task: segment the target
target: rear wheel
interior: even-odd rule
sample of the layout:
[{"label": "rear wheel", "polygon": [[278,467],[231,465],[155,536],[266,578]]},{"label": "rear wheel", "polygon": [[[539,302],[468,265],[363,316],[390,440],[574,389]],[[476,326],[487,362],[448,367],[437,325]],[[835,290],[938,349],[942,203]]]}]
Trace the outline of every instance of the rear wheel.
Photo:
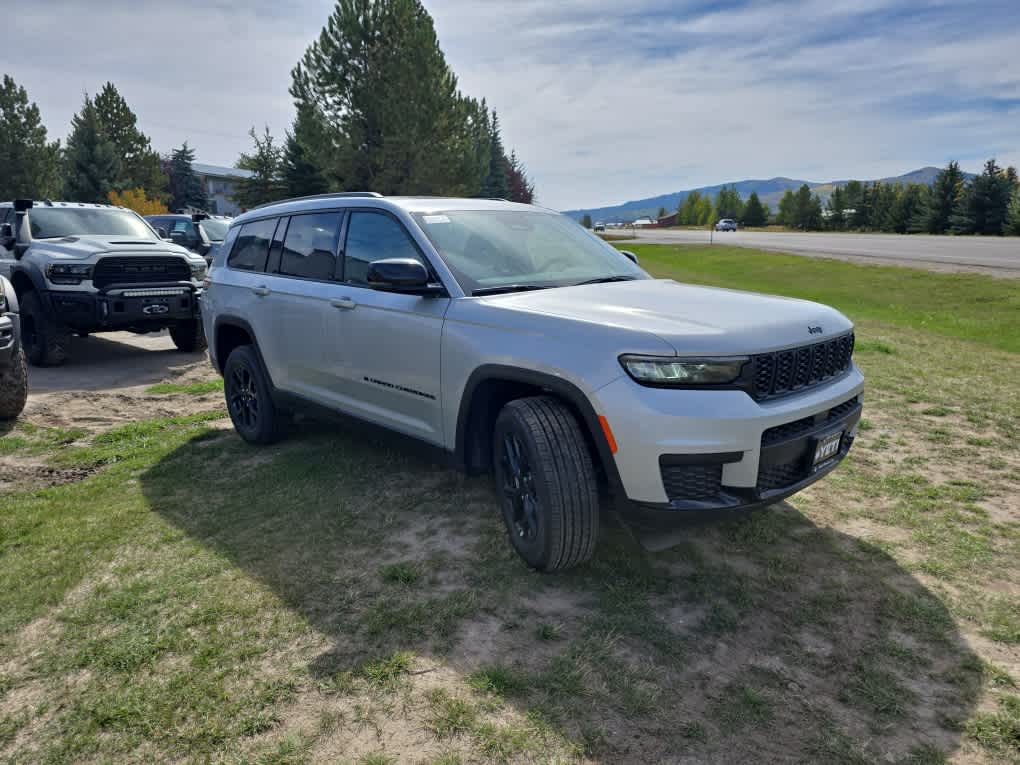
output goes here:
[{"label": "rear wheel", "polygon": [[14,419],[23,411],[27,398],[28,388],[28,375],[27,364],[24,352],[20,348],[11,360],[11,364],[9,368],[0,372],[0,419]]},{"label": "rear wheel", "polygon": [[21,299],[21,324],[22,344],[29,363],[38,366],[57,366],[66,362],[71,334],[70,329],[62,325],[46,313],[39,295],[32,290],[24,294]]},{"label": "rear wheel", "polygon": [[207,344],[201,319],[197,318],[171,326],[169,330],[170,336],[178,350],[185,352],[194,352],[206,350]]},{"label": "rear wheel", "polygon": [[230,353],[224,368],[224,391],[229,414],[237,432],[245,441],[255,444],[269,444],[279,439],[282,428],[282,419],[273,402],[268,378],[254,349],[248,344],[236,348]]},{"label": "rear wheel", "polygon": [[493,437],[493,467],[503,515],[513,547],[530,566],[543,571],[555,571],[575,566],[589,559],[594,552],[599,524],[596,476],[584,436],[573,413],[557,398],[542,396],[515,400],[506,405],[497,417]]}]

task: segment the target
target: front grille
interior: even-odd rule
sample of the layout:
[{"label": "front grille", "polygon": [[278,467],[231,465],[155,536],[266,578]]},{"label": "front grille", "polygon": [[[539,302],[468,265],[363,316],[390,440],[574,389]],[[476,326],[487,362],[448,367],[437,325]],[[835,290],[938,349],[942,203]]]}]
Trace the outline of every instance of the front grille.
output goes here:
[{"label": "front grille", "polygon": [[98,289],[115,284],[149,284],[189,281],[191,277],[190,269],[184,258],[172,257],[127,256],[129,257],[105,257],[98,261],[93,272],[93,285]]},{"label": "front grille", "polygon": [[830,409],[822,419],[814,415],[767,429],[762,436],[762,446],[766,446],[792,439],[830,423],[835,423],[860,406],[857,397],[855,397]]},{"label": "front grille", "polygon": [[720,494],[723,463],[697,465],[660,465],[665,492],[670,501],[679,500],[709,500],[714,499]]},{"label": "front grille", "polygon": [[752,356],[753,372],[753,397],[758,400],[793,392],[819,384],[846,371],[850,365],[854,343],[854,336],[852,332],[831,340],[788,350]]},{"label": "front grille", "polygon": [[775,464],[760,468],[757,483],[757,490],[764,491],[778,489],[794,484],[806,476],[803,457],[788,462]]}]

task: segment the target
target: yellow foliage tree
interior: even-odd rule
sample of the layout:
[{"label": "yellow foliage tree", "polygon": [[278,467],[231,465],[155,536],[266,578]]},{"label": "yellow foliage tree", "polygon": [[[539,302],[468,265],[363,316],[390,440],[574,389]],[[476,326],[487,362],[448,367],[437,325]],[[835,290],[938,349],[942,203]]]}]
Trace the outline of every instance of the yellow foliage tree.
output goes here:
[{"label": "yellow foliage tree", "polygon": [[122,193],[112,189],[108,194],[108,198],[111,204],[128,208],[143,216],[151,215],[164,214],[168,212],[168,208],[161,201],[147,197],[143,188],[126,189]]}]

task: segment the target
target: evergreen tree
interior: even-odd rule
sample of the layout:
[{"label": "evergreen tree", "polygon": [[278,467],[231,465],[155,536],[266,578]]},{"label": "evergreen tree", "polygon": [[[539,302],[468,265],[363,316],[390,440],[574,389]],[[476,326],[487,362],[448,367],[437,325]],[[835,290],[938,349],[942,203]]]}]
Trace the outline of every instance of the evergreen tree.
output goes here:
[{"label": "evergreen tree", "polygon": [[254,151],[250,154],[242,153],[237,163],[238,168],[249,171],[251,176],[237,181],[234,199],[244,210],[281,199],[284,194],[284,185],[281,174],[282,156],[283,151],[274,144],[274,139],[267,125],[261,137],[252,127],[249,132],[254,144]]},{"label": "evergreen tree", "polygon": [[1005,233],[1020,236],[1020,183],[1014,189],[1009,207],[1007,212],[1006,229]]},{"label": "evergreen tree", "polygon": [[845,212],[846,208],[846,193],[842,187],[836,185],[829,197],[826,207],[828,214],[826,220],[826,224],[829,229],[837,231],[841,231],[845,228],[846,222]]},{"label": "evergreen tree", "polygon": [[372,190],[387,194],[434,194],[472,196],[479,194],[491,169],[492,151],[483,152],[487,126],[480,103],[463,96],[440,48],[431,18],[419,0],[337,0],[333,13],[317,39],[294,70],[291,92],[295,99],[315,104],[328,140],[322,144],[316,163],[340,190]]},{"label": "evergreen tree", "polygon": [[949,230],[951,217],[955,206],[962,195],[965,184],[964,176],[956,161],[950,161],[946,167],[939,172],[933,184],[925,217],[925,230],[932,234],[944,234]]},{"label": "evergreen tree", "polygon": [[815,230],[821,228],[821,203],[818,196],[812,194],[809,186],[805,183],[801,185],[794,197],[794,225],[803,230]]},{"label": "evergreen tree", "polygon": [[60,142],[48,142],[46,128],[42,123],[39,110],[34,102],[29,102],[26,90],[16,84],[10,76],[4,74],[0,90],[0,199],[8,200],[18,198],[44,199],[59,197],[61,182]]},{"label": "evergreen tree", "polygon": [[161,169],[159,155],[152,150],[149,138],[138,129],[136,116],[112,83],[107,82],[96,96],[93,102],[105,135],[113,144],[121,165],[119,174],[112,185],[119,191],[142,188],[148,198],[157,199],[164,194],[167,178]]},{"label": "evergreen tree", "polygon": [[510,192],[510,200],[516,202],[530,204],[534,202],[535,194],[534,186],[527,175],[526,170],[513,150],[506,164],[508,181]]},{"label": "evergreen tree", "polygon": [[740,222],[743,226],[758,227],[766,225],[768,218],[765,207],[762,204],[756,192],[752,191],[747,202],[744,207]]},{"label": "evergreen tree", "polygon": [[72,119],[72,129],[67,141],[65,153],[65,197],[71,201],[98,203],[107,203],[109,191],[117,189],[117,181],[121,177],[122,163],[116,147],[107,135],[93,100],[86,95],[82,109]]},{"label": "evergreen tree", "polygon": [[777,223],[787,227],[797,227],[797,222],[796,197],[792,189],[786,189],[780,201],[777,214]]},{"label": "evergreen tree", "polygon": [[743,209],[743,203],[738,192],[735,187],[727,186],[723,186],[717,194],[715,205],[715,220],[724,218],[737,219],[741,217]]},{"label": "evergreen tree", "polygon": [[284,192],[288,197],[298,197],[326,193],[329,189],[328,181],[316,161],[316,150],[321,144],[321,124],[316,116],[312,105],[305,103],[299,103],[292,131],[287,133],[282,160],[282,181]]},{"label": "evergreen tree", "polygon": [[480,197],[487,198],[507,199],[510,195],[508,178],[506,171],[506,160],[499,125],[498,115],[493,110],[490,125],[488,171],[480,192]]},{"label": "evergreen tree", "polygon": [[924,230],[924,220],[928,205],[929,188],[925,185],[912,183],[905,186],[897,186],[895,199],[892,206],[889,217],[889,230],[899,234],[912,233]]},{"label": "evergreen tree", "polygon": [[202,210],[208,209],[209,204],[208,199],[200,180],[194,172],[192,166],[195,156],[194,149],[185,141],[181,147],[174,150],[169,160],[166,164],[166,171],[169,178],[169,191],[171,199],[171,210],[180,211],[188,208]]},{"label": "evergreen tree", "polygon": [[1012,168],[1005,170],[999,167],[993,158],[986,162],[982,173],[974,178],[957,201],[950,219],[951,228],[954,233],[973,233],[985,235],[1001,235],[1004,231],[1011,194],[1016,184],[1016,171]]},{"label": "evergreen tree", "polygon": [[712,200],[708,195],[702,195],[697,202],[696,219],[695,224],[702,226],[709,225],[715,221],[714,208]]},{"label": "evergreen tree", "polygon": [[680,204],[678,208],[678,221],[680,225],[686,225],[690,226],[699,225],[699,208],[701,197],[700,191],[691,191]]},{"label": "evergreen tree", "polygon": [[581,220],[581,224],[584,228],[588,229],[592,229],[592,220],[590,214],[584,214]]}]

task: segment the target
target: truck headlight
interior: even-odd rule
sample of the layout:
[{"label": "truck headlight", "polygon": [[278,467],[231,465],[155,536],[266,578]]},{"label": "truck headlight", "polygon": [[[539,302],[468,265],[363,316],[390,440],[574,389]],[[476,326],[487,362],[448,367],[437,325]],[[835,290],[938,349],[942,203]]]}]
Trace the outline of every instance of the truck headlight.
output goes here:
[{"label": "truck headlight", "polygon": [[627,373],[637,382],[647,385],[707,385],[732,383],[740,377],[743,366],[749,361],[748,357],[692,358],[627,355],[620,357],[620,361]]},{"label": "truck headlight", "polygon": [[67,263],[55,263],[48,265],[46,269],[47,277],[53,284],[79,284],[84,280],[92,278],[92,272],[93,266],[89,264]]},{"label": "truck headlight", "polygon": [[207,266],[205,262],[200,263],[190,262],[191,275],[193,280],[198,281],[203,279],[207,270]]}]

